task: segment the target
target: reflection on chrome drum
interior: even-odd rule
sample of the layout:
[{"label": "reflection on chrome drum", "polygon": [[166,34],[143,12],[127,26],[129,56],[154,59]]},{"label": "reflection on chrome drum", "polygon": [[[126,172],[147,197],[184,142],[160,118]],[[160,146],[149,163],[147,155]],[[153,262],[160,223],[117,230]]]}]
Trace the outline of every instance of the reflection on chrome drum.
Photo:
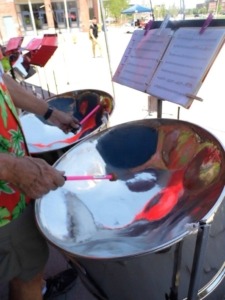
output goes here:
[{"label": "reflection on chrome drum", "polygon": [[108,124],[109,119],[114,107],[114,102],[112,96],[103,91],[90,89],[91,90],[79,90],[65,93],[49,98],[47,101],[49,105],[63,111],[71,114],[83,124],[76,133],[72,132],[66,134],[57,127],[44,120],[44,118],[30,113],[23,113],[20,118],[21,124],[27,141],[29,152],[34,156],[43,158],[51,164],[52,164],[73,145],[93,134],[106,128]]},{"label": "reflection on chrome drum", "polygon": [[[123,124],[112,127],[95,134],[80,142],[64,154],[54,165],[57,169],[65,171],[65,176],[82,175],[95,175],[116,174],[117,181],[96,180],[67,181],[63,187],[46,195],[36,201],[36,217],[38,225],[46,238],[59,248],[77,267],[81,278],[93,294],[97,295],[99,299],[121,300],[177,299],[186,298],[191,299],[196,289],[205,286],[213,277],[222,264],[210,270],[210,278],[197,268],[202,260],[207,244],[201,241],[206,241],[207,229],[217,223],[213,219],[215,214],[224,220],[223,202],[225,167],[225,155],[222,146],[214,136],[199,126],[187,122],[169,119],[147,119]],[[203,268],[211,268],[206,248],[206,260]],[[225,258],[221,248],[214,261]],[[201,295],[212,291],[214,287],[206,287]],[[193,256],[195,260],[195,268],[192,267]],[[211,230],[209,241],[213,238]],[[195,244],[199,246],[196,252]],[[179,294],[179,298],[172,298]]]}]

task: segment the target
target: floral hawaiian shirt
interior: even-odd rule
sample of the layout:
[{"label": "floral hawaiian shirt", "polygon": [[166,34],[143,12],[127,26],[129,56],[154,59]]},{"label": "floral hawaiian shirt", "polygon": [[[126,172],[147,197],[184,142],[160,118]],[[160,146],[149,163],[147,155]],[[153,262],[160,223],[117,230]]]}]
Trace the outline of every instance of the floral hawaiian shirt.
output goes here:
[{"label": "floral hawaiian shirt", "polygon": [[[2,79],[3,71],[2,65],[0,61],[0,153],[10,153],[13,155],[20,157],[28,154],[23,134],[20,125],[17,113],[14,105],[12,101],[5,85]],[[24,210],[26,206],[29,201],[24,195],[7,182],[0,180],[0,227],[3,226],[19,216]],[[23,174],[19,174],[19,176],[23,176]]]}]

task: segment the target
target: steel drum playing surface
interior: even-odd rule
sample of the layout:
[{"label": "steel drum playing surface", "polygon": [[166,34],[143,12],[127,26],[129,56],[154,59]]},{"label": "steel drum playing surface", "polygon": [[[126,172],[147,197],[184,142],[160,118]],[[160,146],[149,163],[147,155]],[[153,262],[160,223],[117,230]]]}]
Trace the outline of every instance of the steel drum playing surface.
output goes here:
[{"label": "steel drum playing surface", "polygon": [[[59,128],[44,120],[44,118],[31,113],[23,113],[20,117],[21,124],[25,135],[29,151],[32,154],[36,154],[48,152],[68,147],[73,145],[97,130],[99,130],[107,124],[108,120],[108,116],[113,112],[114,104],[112,96],[105,92],[100,90],[94,90],[90,89],[88,90],[80,90],[68,92],[51,97],[47,101],[50,106],[70,114],[76,118],[81,122],[95,107],[99,105],[100,109],[93,114],[80,128],[77,133],[70,132],[66,134]],[[103,120],[103,116],[107,116],[107,118]]]},{"label": "steel drum playing surface", "polygon": [[101,259],[120,258],[158,251],[168,247],[190,233],[190,224],[209,219],[218,208],[224,185],[225,167],[224,169],[225,156],[222,146],[214,136],[199,126],[186,122],[169,119],[147,119],[118,125],[100,132],[76,145],[63,155],[55,164],[56,169],[65,171],[65,175],[99,175],[113,173],[117,176],[117,181],[99,180],[77,181],[66,182],[63,187],[49,193],[36,201],[36,219],[41,230],[48,240],[63,250],[79,257]]}]

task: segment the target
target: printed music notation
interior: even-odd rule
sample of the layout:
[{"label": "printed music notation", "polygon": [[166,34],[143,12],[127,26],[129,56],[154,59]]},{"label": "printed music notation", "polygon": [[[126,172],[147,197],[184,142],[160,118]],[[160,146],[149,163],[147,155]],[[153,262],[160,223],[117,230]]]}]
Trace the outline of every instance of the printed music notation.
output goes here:
[{"label": "printed music notation", "polygon": [[143,30],[138,30],[134,31],[133,35],[127,47],[120,63],[113,77],[113,80],[118,83],[125,85],[143,92],[147,90],[148,84],[151,80],[159,63],[162,58],[166,48],[170,41],[172,33],[171,29],[162,29],[160,35],[158,30],[154,29],[149,31],[145,36]]},{"label": "printed music notation", "polygon": [[181,28],[173,33],[170,29],[158,29],[150,30],[145,36],[143,31],[136,30],[113,77],[113,81],[146,93],[161,99],[176,103],[177,104],[189,108],[193,101],[202,83],[220,50],[225,40],[225,28],[212,28],[208,27],[202,35],[199,28]]}]

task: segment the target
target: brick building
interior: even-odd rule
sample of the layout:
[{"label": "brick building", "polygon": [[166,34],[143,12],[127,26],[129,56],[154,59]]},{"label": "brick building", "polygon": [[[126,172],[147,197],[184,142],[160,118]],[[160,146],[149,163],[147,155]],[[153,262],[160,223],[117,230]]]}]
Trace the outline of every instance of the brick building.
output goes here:
[{"label": "brick building", "polygon": [[209,1],[208,6],[208,12],[214,12],[212,13],[216,12],[216,10],[219,4],[220,8],[219,8],[223,13],[225,10],[225,0],[219,0],[221,1],[215,0],[213,1]]},{"label": "brick building", "polygon": [[98,17],[100,14],[97,0],[0,0],[0,43],[4,44],[9,38],[18,36],[25,35],[31,31],[36,33],[40,30],[49,30],[57,28],[59,29],[68,28],[66,29],[78,28],[83,31],[88,31],[89,25],[89,21],[94,15]]}]

